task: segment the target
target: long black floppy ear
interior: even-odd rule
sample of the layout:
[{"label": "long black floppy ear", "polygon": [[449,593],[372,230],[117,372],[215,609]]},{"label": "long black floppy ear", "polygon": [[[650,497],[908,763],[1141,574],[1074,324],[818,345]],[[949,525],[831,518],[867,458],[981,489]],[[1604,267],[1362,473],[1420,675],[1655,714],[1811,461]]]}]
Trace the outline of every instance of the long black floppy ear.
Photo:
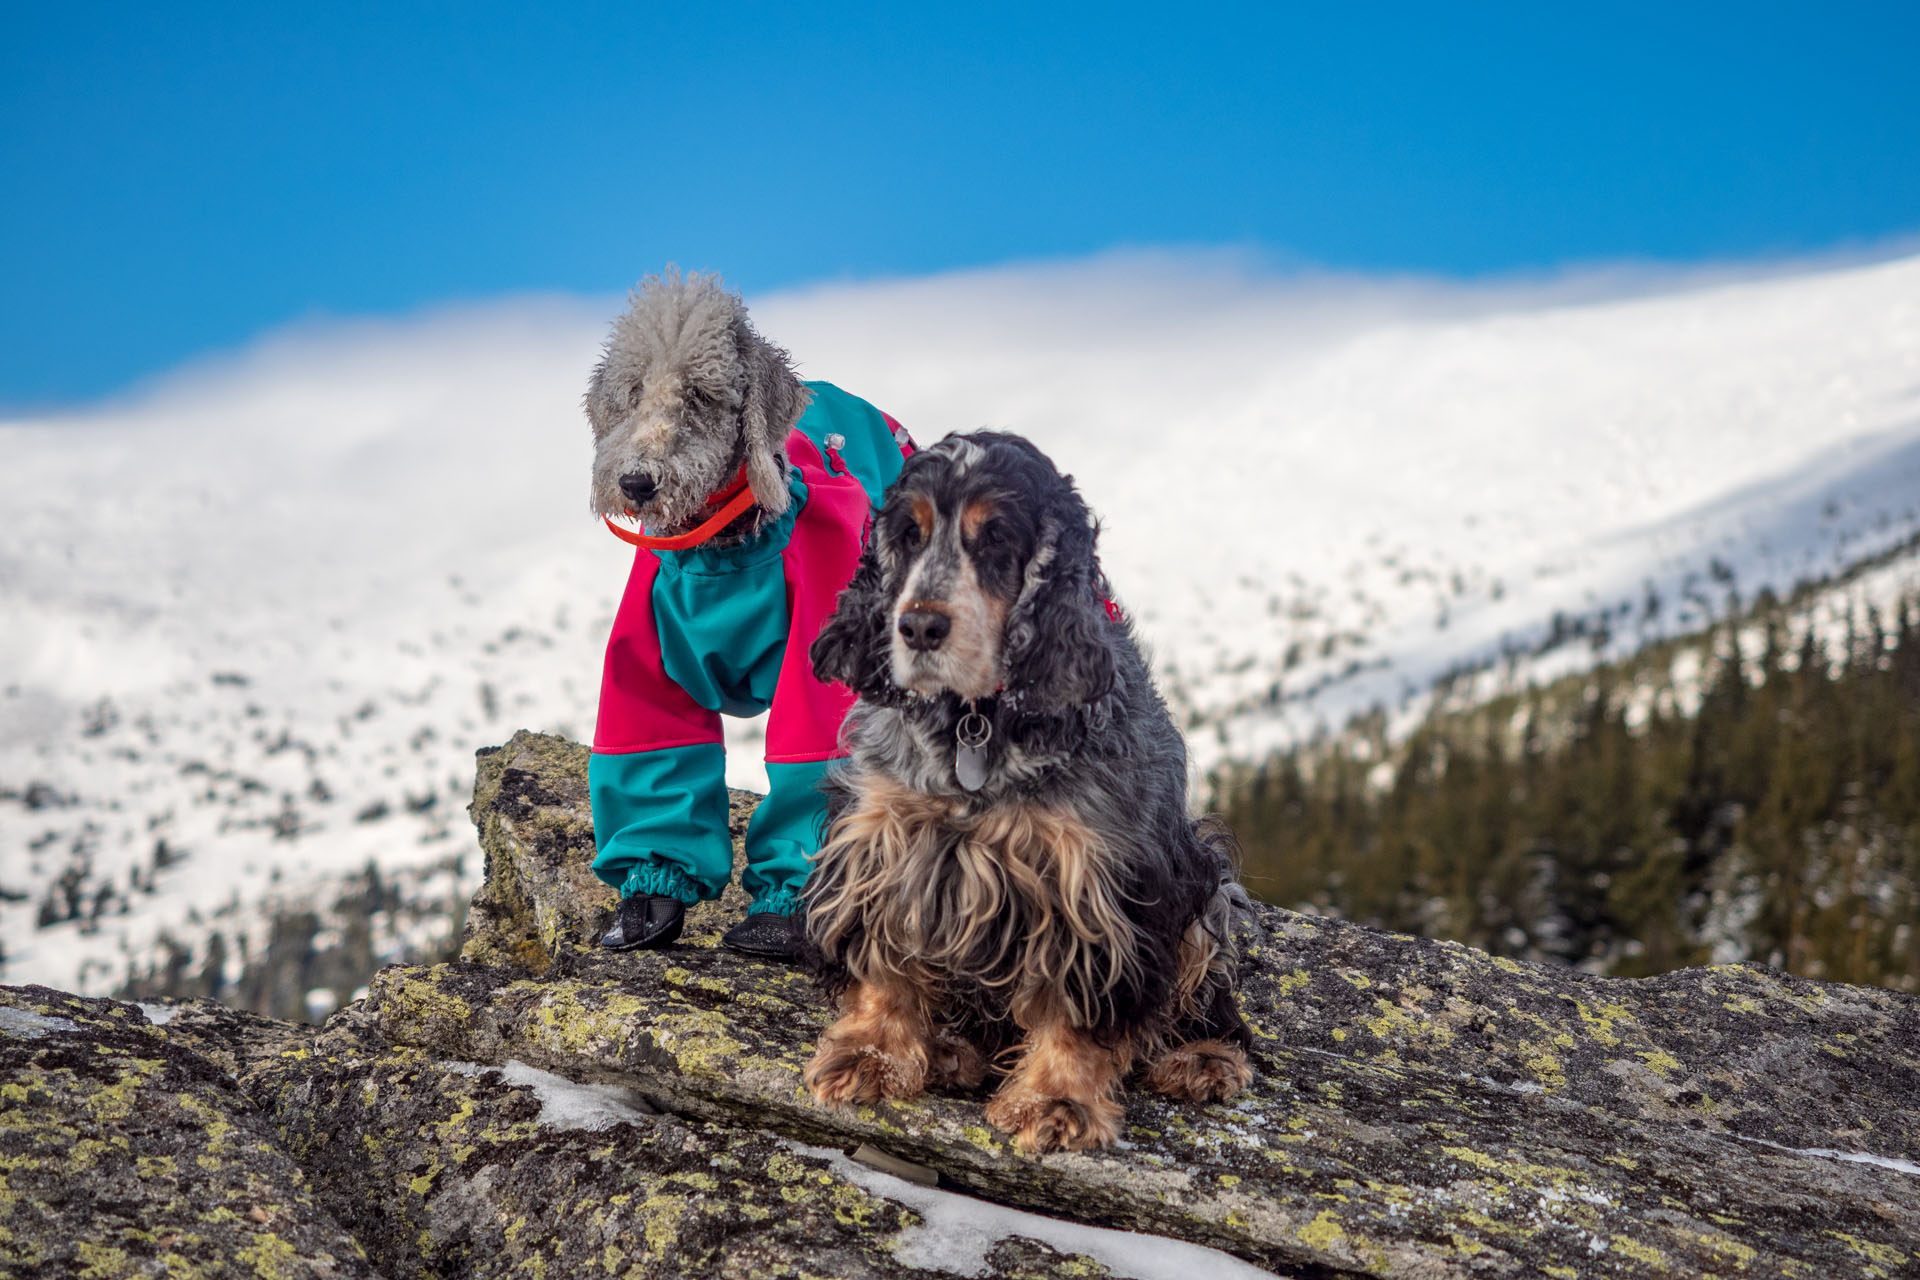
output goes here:
[{"label": "long black floppy ear", "polygon": [[836,609],[808,650],[815,676],[823,681],[841,683],[860,696],[876,701],[889,701],[898,692],[891,675],[890,599],[884,585],[878,546],[880,535],[876,524],[869,523],[861,558],[850,584],[839,594]]},{"label": "long black floppy ear", "polygon": [[771,516],[782,515],[790,504],[786,440],[812,396],[793,370],[788,352],[764,340],[751,325],[742,307],[734,318],[734,333],[745,378],[744,399],[741,418],[748,484],[756,505]]},{"label": "long black floppy ear", "polygon": [[1027,566],[1022,592],[1009,614],[1005,632],[1008,690],[1026,712],[1058,716],[1096,703],[1112,690],[1118,674],[1110,637],[1111,623],[1103,601],[1104,582],[1095,557],[1097,527],[1068,477],[1043,509],[1036,549]]}]

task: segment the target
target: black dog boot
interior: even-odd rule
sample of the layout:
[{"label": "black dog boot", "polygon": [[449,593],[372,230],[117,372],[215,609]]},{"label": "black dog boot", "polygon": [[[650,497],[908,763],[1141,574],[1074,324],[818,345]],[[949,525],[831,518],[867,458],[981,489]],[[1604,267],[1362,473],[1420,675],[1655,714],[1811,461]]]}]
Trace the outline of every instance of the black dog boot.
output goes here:
[{"label": "black dog boot", "polygon": [[636,895],[622,900],[616,910],[612,924],[600,941],[600,947],[615,951],[664,947],[679,938],[683,926],[685,907],[677,898],[660,895]]},{"label": "black dog boot", "polygon": [[803,938],[799,916],[767,912],[751,913],[740,923],[723,935],[722,942],[731,949],[759,958],[789,961],[799,960],[803,953]]}]

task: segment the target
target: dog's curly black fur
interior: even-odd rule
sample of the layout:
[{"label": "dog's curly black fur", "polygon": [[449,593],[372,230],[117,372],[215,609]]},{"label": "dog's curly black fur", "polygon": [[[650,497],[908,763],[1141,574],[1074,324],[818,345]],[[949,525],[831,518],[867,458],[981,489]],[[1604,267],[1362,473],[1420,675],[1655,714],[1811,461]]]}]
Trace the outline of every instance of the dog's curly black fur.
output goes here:
[{"label": "dog's curly black fur", "polygon": [[[927,1081],[978,1084],[987,1061],[1011,1046],[1019,1057],[987,1113],[1029,1148],[1104,1145],[1117,1133],[1119,1082],[1135,1068],[1163,1092],[1199,1100],[1227,1096],[1246,1082],[1248,1034],[1232,997],[1229,915],[1242,900],[1225,829],[1188,816],[1185,748],[1095,557],[1097,527],[1074,485],[1029,441],[1002,432],[953,436],[910,458],[871,530],[859,569],[810,653],[818,675],[848,684],[860,697],[845,730],[851,766],[832,775],[828,834],[805,894],[817,969],[841,1000],[842,1017],[824,1038],[807,1082],[829,1102],[911,1095]],[[970,791],[956,777],[956,728],[971,709],[990,723],[984,782]],[[942,641],[929,649],[902,638],[901,617],[943,618]]]}]

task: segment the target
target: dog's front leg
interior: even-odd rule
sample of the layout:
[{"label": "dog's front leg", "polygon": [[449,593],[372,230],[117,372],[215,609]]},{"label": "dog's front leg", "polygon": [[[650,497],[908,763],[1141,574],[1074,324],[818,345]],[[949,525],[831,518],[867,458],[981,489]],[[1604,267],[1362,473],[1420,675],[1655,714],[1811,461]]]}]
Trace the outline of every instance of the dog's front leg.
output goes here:
[{"label": "dog's front leg", "polygon": [[824,1034],[803,1079],[814,1099],[830,1105],[912,1097],[923,1091],[928,1071],[928,1045],[933,1033],[924,998],[910,987],[855,981],[842,996],[839,1016]]},{"label": "dog's front leg", "polygon": [[1124,1064],[1115,1048],[1106,1047],[1062,1019],[1043,1023],[1031,1029],[1021,1046],[1018,1066],[986,1107],[986,1118],[999,1129],[1015,1134],[1016,1144],[1026,1152],[1043,1152],[1054,1149],[1084,1149],[1110,1146],[1118,1137],[1125,1110],[1119,1099]]}]

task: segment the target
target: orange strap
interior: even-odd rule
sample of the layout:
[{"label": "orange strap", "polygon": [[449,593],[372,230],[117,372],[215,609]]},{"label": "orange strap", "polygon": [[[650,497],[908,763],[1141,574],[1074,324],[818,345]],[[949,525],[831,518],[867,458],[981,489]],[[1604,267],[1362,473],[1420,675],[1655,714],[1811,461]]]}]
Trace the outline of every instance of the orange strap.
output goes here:
[{"label": "orange strap", "polygon": [[692,530],[674,536],[652,536],[628,530],[614,523],[611,517],[603,517],[608,528],[617,537],[633,546],[654,550],[682,550],[703,544],[752,507],[755,499],[747,483],[744,463],[731,486],[709,498],[709,502],[720,501],[724,504],[710,517]]}]

